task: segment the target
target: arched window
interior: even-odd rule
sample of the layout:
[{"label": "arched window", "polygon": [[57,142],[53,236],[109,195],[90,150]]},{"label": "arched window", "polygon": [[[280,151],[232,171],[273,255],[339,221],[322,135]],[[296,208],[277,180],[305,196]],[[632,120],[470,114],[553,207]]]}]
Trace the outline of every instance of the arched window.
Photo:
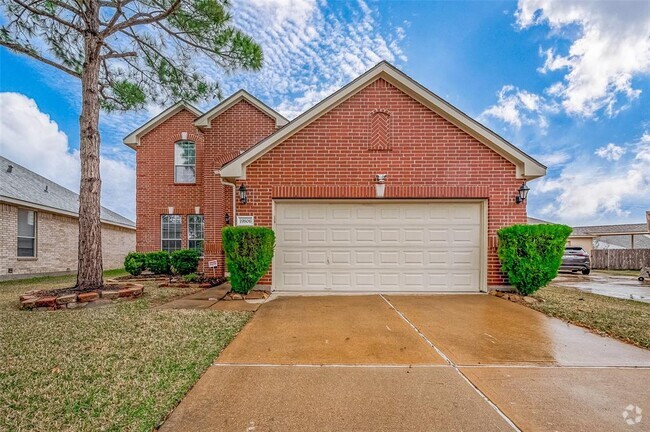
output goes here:
[{"label": "arched window", "polygon": [[391,150],[390,115],[387,111],[376,111],[371,114],[370,123],[370,139],[369,148],[372,150]]},{"label": "arched window", "polygon": [[180,141],[175,144],[174,162],[175,164],[174,179],[175,183],[195,183],[196,179],[196,152],[195,143],[188,141]]}]

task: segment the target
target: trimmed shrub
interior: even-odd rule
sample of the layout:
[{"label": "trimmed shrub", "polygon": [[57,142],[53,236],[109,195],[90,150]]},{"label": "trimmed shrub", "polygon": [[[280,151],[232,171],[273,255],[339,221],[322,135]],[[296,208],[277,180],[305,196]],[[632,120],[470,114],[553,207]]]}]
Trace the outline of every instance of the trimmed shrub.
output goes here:
[{"label": "trimmed shrub", "polygon": [[171,266],[174,273],[181,275],[186,275],[196,272],[199,264],[200,253],[193,249],[183,249],[172,252],[171,257]]},{"label": "trimmed shrub", "polygon": [[238,293],[247,294],[268,270],[274,253],[275,235],[271,229],[263,227],[224,227],[222,231],[222,239],[226,257],[226,265],[229,273],[232,290]]},{"label": "trimmed shrub", "polygon": [[561,263],[567,239],[573,229],[565,225],[553,224],[541,224],[537,225],[515,225],[500,229],[498,233],[499,244],[498,249],[498,255],[501,262],[502,270],[507,276],[510,282],[520,294],[528,295],[545,286],[556,277]]},{"label": "trimmed shrub", "polygon": [[186,282],[190,283],[193,282],[197,282],[200,280],[200,276],[195,273],[191,273],[184,276],[183,275],[183,280]]},{"label": "trimmed shrub", "polygon": [[166,251],[156,251],[154,252],[150,252],[146,254],[146,266],[148,270],[155,274],[169,274],[171,269],[171,265],[170,254]]},{"label": "trimmed shrub", "polygon": [[131,252],[126,255],[124,262],[124,269],[130,274],[134,276],[140,275],[146,267],[146,263],[145,254],[136,252]]}]

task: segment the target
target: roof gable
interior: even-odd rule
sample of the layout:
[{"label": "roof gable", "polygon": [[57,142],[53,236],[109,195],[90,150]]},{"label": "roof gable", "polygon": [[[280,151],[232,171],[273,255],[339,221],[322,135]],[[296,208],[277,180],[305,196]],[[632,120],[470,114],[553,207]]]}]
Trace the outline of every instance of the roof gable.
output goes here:
[{"label": "roof gable", "polygon": [[174,115],[175,115],[185,109],[189,111],[197,117],[202,115],[201,111],[189,104],[181,101],[165,110],[128,135],[123,140],[124,144],[136,150],[140,143],[140,138],[147,133]]},{"label": "roof gable", "polygon": [[211,124],[212,120],[242,100],[246,101],[276,121],[276,126],[280,127],[288,123],[287,119],[244,90],[240,90],[235,93],[195,120],[195,126],[202,128],[211,128]]},{"label": "roof gable", "polygon": [[297,132],[357,93],[378,79],[383,79],[478,140],[515,165],[518,178],[527,179],[532,179],[540,177],[546,174],[546,167],[495,133],[471,118],[418,83],[385,61],[380,63],[341,89],[326,98],[271,135],[223,166],[220,171],[221,176],[227,178],[245,178],[248,165]]}]

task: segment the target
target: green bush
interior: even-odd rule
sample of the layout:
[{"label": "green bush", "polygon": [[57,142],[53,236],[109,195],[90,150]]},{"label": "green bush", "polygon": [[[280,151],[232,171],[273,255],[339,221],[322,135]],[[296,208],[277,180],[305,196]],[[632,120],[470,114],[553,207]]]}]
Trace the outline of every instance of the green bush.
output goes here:
[{"label": "green bush", "polygon": [[185,275],[196,272],[199,264],[200,253],[193,249],[183,249],[172,252],[171,257],[171,265],[172,269],[176,274]]},{"label": "green bush", "polygon": [[166,251],[156,251],[154,252],[150,252],[146,254],[146,268],[150,271],[155,274],[170,274],[171,265],[170,254]]},{"label": "green bush", "polygon": [[498,233],[499,244],[498,249],[498,255],[502,266],[502,270],[507,276],[510,282],[521,294],[528,295],[545,286],[556,277],[561,263],[567,239],[573,229],[565,225],[553,224],[542,224],[538,225],[515,225],[500,229]]},{"label": "green bush", "polygon": [[191,273],[184,276],[183,275],[183,280],[186,282],[190,283],[191,282],[196,282],[200,280],[200,276],[195,273]]},{"label": "green bush", "polygon": [[275,234],[271,229],[262,227],[224,227],[222,231],[222,240],[225,251],[227,269],[230,274],[230,280],[233,291],[244,294],[248,293],[268,270],[272,260],[275,242]]},{"label": "green bush", "polygon": [[124,269],[129,273],[134,276],[140,275],[146,266],[145,254],[136,252],[131,252],[126,255],[124,262]]}]

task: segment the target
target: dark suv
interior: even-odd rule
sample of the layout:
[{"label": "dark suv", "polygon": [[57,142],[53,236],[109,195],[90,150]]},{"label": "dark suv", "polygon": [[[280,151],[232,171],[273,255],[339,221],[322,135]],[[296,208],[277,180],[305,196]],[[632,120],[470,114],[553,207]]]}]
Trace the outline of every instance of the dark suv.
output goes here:
[{"label": "dark suv", "polygon": [[589,275],[591,266],[589,254],[581,247],[573,247],[567,246],[565,249],[560,268],[561,271],[569,271],[573,272],[580,271],[585,275]]}]

